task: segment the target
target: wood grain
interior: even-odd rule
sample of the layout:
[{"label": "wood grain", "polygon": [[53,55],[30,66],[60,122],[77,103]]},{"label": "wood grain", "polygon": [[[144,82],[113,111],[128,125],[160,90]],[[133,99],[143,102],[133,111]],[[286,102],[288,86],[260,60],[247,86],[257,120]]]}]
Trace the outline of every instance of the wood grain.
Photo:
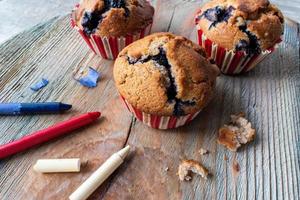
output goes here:
[{"label": "wood grain", "polygon": [[[0,135],[1,143],[5,143],[42,128],[84,112],[99,110],[104,114],[101,120],[90,126],[42,146],[17,155],[9,159],[0,161],[0,183],[1,187],[0,194],[1,199],[50,199],[57,198],[66,199],[72,190],[75,190],[79,183],[84,179],[114,152],[123,147],[126,141],[132,118],[119,102],[119,98],[113,85],[111,61],[103,61],[91,53],[81,40],[78,35],[71,31],[68,16],[61,19],[55,19],[44,25],[38,26],[31,31],[23,34],[4,44],[0,49],[0,58],[1,62],[0,73],[1,102],[16,101],[26,102],[33,101],[60,101],[72,104],[74,108],[71,112],[61,115],[26,116],[20,117],[0,117],[0,126],[2,131]],[[37,158],[60,158],[62,157],[79,157],[84,160],[88,160],[88,164],[80,174],[68,174],[42,175],[33,171],[32,166]],[[73,73],[83,66],[91,66],[102,72],[102,79],[97,88],[93,89],[84,88],[73,79]],[[28,87],[42,77],[49,79],[49,85],[41,91],[34,93]]]},{"label": "wood grain", "polygon": [[[300,145],[299,140],[300,121],[299,110],[300,103],[299,92],[300,69],[299,46],[299,24],[286,19],[284,40],[279,49],[251,72],[240,76],[221,76],[218,81],[216,95],[212,103],[189,125],[175,130],[161,131],[149,128],[132,118],[119,99],[112,78],[112,61],[106,61],[94,55],[82,42],[76,32],[71,30],[68,17],[54,19],[21,34],[0,46],[0,102],[21,101],[61,101],[75,105],[73,111],[59,116],[54,115],[12,117],[0,117],[0,143],[5,143],[62,120],[83,112],[100,110],[104,116],[99,122],[69,135],[28,151],[0,161],[0,199],[66,199],[69,194],[114,152],[129,143],[135,150],[122,166],[89,199],[296,199],[300,199],[299,172]],[[152,1],[156,7],[156,14],[153,31],[170,31],[195,40],[192,19],[199,3],[195,1],[165,0]],[[235,155],[216,143],[217,129],[229,120],[229,115],[243,110],[257,131],[257,137],[253,143],[244,147]],[[89,161],[81,173],[44,175],[34,172],[31,167],[38,158],[59,158],[61,157],[79,157]],[[179,162],[185,158],[194,159],[199,161],[211,171],[211,176],[207,181],[195,176],[191,182],[179,182],[176,172]],[[95,89],[86,89],[78,84],[72,77],[82,68],[92,66],[101,72],[103,77]],[[47,87],[36,93],[30,91],[29,86],[43,76],[51,81]],[[210,154],[202,156],[197,152],[201,148],[208,149]],[[241,168],[237,173],[232,167],[237,163]]]},{"label": "wood grain", "polygon": [[[23,0],[21,4],[18,0],[0,0],[0,18],[3,19],[0,25],[0,43],[2,43],[13,36],[22,31],[30,28],[38,23],[44,22],[56,16],[62,16],[70,12],[70,11],[78,0],[38,0],[40,1],[32,0]],[[290,18],[300,23],[300,17],[299,13],[300,7],[300,0],[271,0],[271,2],[278,6],[281,9],[285,16]],[[199,5],[209,0],[193,0]]]}]

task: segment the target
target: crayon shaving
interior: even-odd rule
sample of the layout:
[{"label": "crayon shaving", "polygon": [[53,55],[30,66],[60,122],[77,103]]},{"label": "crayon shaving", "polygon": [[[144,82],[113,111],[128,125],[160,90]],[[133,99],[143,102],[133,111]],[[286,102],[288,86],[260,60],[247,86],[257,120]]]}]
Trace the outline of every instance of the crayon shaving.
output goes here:
[{"label": "crayon shaving", "polygon": [[97,83],[100,79],[100,73],[96,71],[96,70],[91,67],[88,68],[88,69],[80,73],[81,75],[79,78],[75,77],[75,81],[76,80],[82,85],[89,88],[93,88],[97,86]]},{"label": "crayon shaving", "polygon": [[42,78],[41,80],[30,87],[30,89],[36,92],[48,85],[49,81],[46,79]]}]

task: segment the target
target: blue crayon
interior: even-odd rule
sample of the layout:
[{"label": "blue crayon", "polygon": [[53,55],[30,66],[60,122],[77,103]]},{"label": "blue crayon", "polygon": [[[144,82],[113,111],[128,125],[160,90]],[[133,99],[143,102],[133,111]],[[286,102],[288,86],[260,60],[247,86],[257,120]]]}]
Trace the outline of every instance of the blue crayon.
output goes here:
[{"label": "blue crayon", "polygon": [[17,115],[30,114],[49,113],[53,113],[62,112],[71,109],[72,105],[62,103],[58,102],[46,102],[44,103],[6,103],[0,104],[0,115]]}]

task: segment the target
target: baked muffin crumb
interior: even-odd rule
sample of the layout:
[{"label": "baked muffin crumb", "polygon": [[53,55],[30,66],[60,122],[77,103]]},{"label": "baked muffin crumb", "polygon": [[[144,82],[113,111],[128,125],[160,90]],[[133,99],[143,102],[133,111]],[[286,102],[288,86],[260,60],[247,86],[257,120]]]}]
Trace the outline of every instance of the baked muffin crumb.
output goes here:
[{"label": "baked muffin crumb", "polygon": [[209,153],[210,152],[206,149],[201,148],[199,151],[200,155],[205,155]]},{"label": "baked muffin crumb", "polygon": [[208,170],[204,167],[198,162],[194,160],[183,160],[179,166],[178,170],[178,174],[180,181],[189,181],[192,179],[191,174],[191,172],[197,174],[201,176],[202,178],[207,179],[207,178],[209,174]]},{"label": "baked muffin crumb", "polygon": [[251,127],[251,123],[246,119],[244,117],[244,113],[242,113],[235,115],[231,115],[231,120],[230,124],[226,125],[219,129],[219,135],[218,140],[217,140],[219,144],[223,145],[227,148],[232,151],[237,151],[239,147],[243,144],[245,144],[254,140],[255,136],[255,131],[256,130]]}]

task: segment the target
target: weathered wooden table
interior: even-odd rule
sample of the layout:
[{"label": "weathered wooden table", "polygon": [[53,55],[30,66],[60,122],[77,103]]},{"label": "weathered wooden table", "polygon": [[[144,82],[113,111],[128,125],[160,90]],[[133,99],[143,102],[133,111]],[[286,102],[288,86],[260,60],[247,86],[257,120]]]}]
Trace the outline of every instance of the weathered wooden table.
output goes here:
[{"label": "weathered wooden table", "polygon": [[[63,15],[71,10],[72,8],[79,0],[38,0],[22,0],[22,4],[19,0],[0,0],[0,19],[6,19],[1,21],[0,26],[0,43],[2,43],[9,38],[18,33],[40,22],[44,22],[53,17],[59,15]],[[300,0],[271,0],[271,2],[277,5],[282,11],[285,15],[298,22],[300,22],[300,17],[299,13],[300,7]],[[209,0],[193,0],[199,5]],[[174,2],[169,0],[159,0],[161,1]],[[183,3],[187,1],[183,1]]]},{"label": "weathered wooden table", "polygon": [[[0,143],[2,144],[21,137],[29,133],[84,112],[99,110],[103,113],[102,119],[88,127],[20,154],[0,161],[0,199],[65,199],[99,166],[112,154],[127,144],[132,145],[135,150],[122,166],[96,191],[90,199],[237,199],[300,199],[299,140],[300,122],[299,110],[300,106],[299,89],[300,80],[299,65],[299,25],[287,19],[284,40],[279,49],[252,72],[239,76],[221,76],[218,81],[216,95],[212,103],[189,125],[175,130],[161,131],[149,128],[132,118],[119,99],[112,77],[113,62],[104,60],[94,55],[80,39],[79,35],[70,27],[68,17],[54,19],[21,34],[0,46],[0,102],[60,101],[73,104],[74,108],[71,112],[59,115],[24,116],[16,117],[0,117]],[[197,1],[162,1],[156,5],[156,14],[153,32],[162,31],[170,31],[194,39],[193,17],[197,9]],[[257,139],[234,154],[216,143],[217,129],[229,120],[229,114],[244,111],[257,130]],[[61,158],[78,157],[88,161],[80,173],[49,174],[45,175],[34,172],[32,167],[36,160],[42,158]],[[183,157],[198,160],[209,169],[212,175],[207,181],[194,175],[192,182],[179,182],[176,174],[178,165]],[[81,68],[91,66],[102,72],[103,78],[95,89],[83,88],[72,78]],[[28,87],[42,77],[48,78],[51,82],[47,87],[34,94]],[[197,151],[201,148],[207,149],[211,152],[203,157]],[[239,163],[240,172],[233,170],[233,165]]]}]

